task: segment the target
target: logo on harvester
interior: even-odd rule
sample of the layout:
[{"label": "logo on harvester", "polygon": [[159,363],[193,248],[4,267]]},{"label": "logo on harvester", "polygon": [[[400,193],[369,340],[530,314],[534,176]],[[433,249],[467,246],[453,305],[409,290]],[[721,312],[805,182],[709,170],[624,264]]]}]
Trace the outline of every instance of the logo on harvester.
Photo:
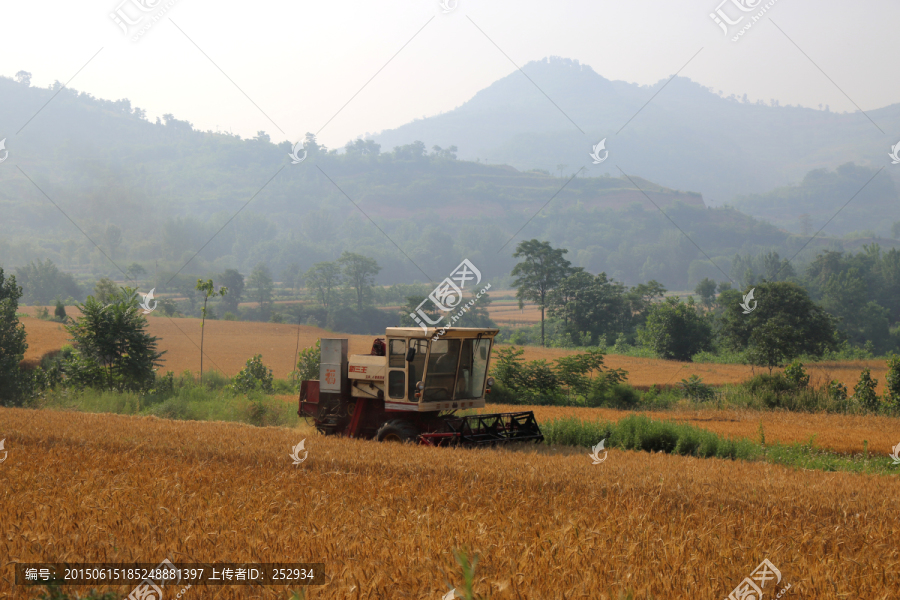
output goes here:
[{"label": "logo on harvester", "polygon": [[[755,288],[752,288],[747,294],[743,296],[743,302],[739,304],[744,310],[743,314],[750,314],[757,307],[757,303],[754,299],[754,294]],[[748,306],[750,301],[753,301],[753,307]]]},{"label": "logo on harvester", "polygon": [[[292,453],[288,455],[294,460],[293,464],[296,465],[300,464],[306,459],[308,455],[308,451],[305,450],[305,439],[298,444],[292,448]],[[303,451],[303,456],[301,459],[299,455]]]},{"label": "logo on harvester", "polygon": [[[608,455],[608,450],[605,449],[606,438],[605,438],[592,448],[593,453],[588,455],[592,460],[595,465],[603,462],[607,459]],[[604,452],[603,457],[598,456],[600,452]]]}]

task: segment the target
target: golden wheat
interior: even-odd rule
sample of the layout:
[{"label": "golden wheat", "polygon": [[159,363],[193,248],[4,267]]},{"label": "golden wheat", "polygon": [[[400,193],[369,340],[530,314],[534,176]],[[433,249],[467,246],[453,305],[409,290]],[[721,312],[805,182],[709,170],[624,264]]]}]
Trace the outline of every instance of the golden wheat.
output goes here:
[{"label": "golden wheat", "polygon": [[[776,565],[800,598],[897,598],[899,593],[896,504],[900,483],[895,478],[792,470],[778,466],[612,450],[604,464],[593,465],[582,449],[536,448],[488,450],[429,448],[318,436],[307,429],[269,428],[65,412],[0,409],[0,438],[7,438],[8,459],[0,465],[0,555],[11,561],[159,561],[165,556],[176,561],[325,562],[329,583],[308,590],[309,599],[439,599],[451,586],[462,589],[462,577],[451,550],[466,547],[480,554],[474,591],[485,599],[617,599],[621,589],[634,588],[637,598],[723,598],[766,557]],[[184,598],[288,598],[286,588],[191,588]],[[9,565],[0,572],[1,597],[26,597],[23,588],[13,588]],[[305,437],[309,458],[298,467],[287,457],[291,447]],[[129,587],[114,588],[124,597]]]}]

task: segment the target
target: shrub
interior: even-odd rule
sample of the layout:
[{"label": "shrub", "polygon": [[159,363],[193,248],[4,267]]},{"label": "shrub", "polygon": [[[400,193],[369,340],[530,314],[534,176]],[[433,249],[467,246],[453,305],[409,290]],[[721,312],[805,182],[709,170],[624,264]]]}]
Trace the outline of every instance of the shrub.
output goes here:
[{"label": "shrub", "polygon": [[842,383],[833,379],[828,386],[828,394],[831,399],[836,402],[845,402],[848,398],[848,391],[846,386]]},{"label": "shrub", "polygon": [[692,298],[686,303],[681,303],[678,298],[670,297],[663,302],[653,305],[647,318],[646,324],[639,330],[639,338],[643,346],[650,348],[661,358],[689,361],[694,354],[711,349],[713,336],[710,320],[697,312]]},{"label": "shrub", "polygon": [[269,393],[274,391],[272,370],[266,367],[262,362],[261,354],[258,354],[247,360],[246,365],[234,378],[230,389],[240,393],[247,393],[257,390]]},{"label": "shrub", "polygon": [[320,340],[317,340],[314,346],[305,349],[299,352],[296,374],[298,381],[315,380],[319,379],[320,373],[320,365],[321,355]]},{"label": "shrub", "polygon": [[879,403],[878,397],[875,390],[877,385],[877,379],[872,379],[869,367],[864,369],[861,373],[859,380],[854,387],[854,398],[864,409],[874,411],[878,409]]},{"label": "shrub", "polygon": [[810,377],[803,367],[803,364],[797,360],[794,360],[786,367],[784,372],[785,378],[797,388],[806,388],[808,385]]},{"label": "shrub", "polygon": [[67,313],[66,315],[65,307],[61,300],[57,299],[55,308],[54,315],[56,319],[62,322],[66,322],[67,318]]},{"label": "shrub", "polygon": [[685,395],[694,402],[707,401],[713,399],[716,393],[713,387],[703,383],[701,378],[694,373],[689,379],[682,379],[680,385]]}]

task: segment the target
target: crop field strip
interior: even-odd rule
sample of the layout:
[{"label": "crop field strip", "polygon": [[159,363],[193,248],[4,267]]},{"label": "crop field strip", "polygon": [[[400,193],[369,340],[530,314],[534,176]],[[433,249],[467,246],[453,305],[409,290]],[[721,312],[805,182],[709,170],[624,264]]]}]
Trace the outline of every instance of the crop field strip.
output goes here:
[{"label": "crop field strip", "polygon": [[[316,436],[307,430],[0,408],[0,421],[10,454],[0,471],[4,492],[0,497],[0,553],[11,561],[158,561],[165,556],[177,561],[325,561],[331,581],[309,591],[308,598],[438,598],[452,586],[461,587],[462,577],[450,550],[469,546],[482,556],[476,571],[475,593],[493,599],[517,598],[615,600],[622,589],[635,588],[636,596],[722,598],[765,557],[775,564],[800,597],[888,599],[899,595],[896,503],[900,482],[893,477],[800,471],[764,464],[615,451],[600,465],[592,465],[581,449],[535,447],[503,450],[427,448]],[[190,597],[287,598],[286,588],[222,588],[189,591]],[[8,567],[0,575],[0,598],[26,598],[23,588],[12,588]],[[294,467],[286,454],[304,436],[310,458]]]},{"label": "crop field strip", "polygon": [[[737,410],[732,409],[718,410],[703,409],[694,411],[638,411],[654,419],[675,421],[708,430],[727,438],[745,438],[759,442],[759,424],[762,420],[766,443],[807,444],[813,437],[815,449],[824,449],[843,454],[859,454],[864,452],[867,440],[869,455],[885,457],[900,440],[900,431],[897,419],[892,417],[774,411]],[[586,421],[616,421],[634,413],[630,411],[600,408],[514,405],[490,404],[479,412],[491,413],[532,410],[539,424],[555,419],[575,418]],[[896,470],[900,476],[900,465]]]},{"label": "crop field strip", "polygon": [[[204,347],[208,360],[204,363],[206,369],[216,369],[215,364],[228,376],[235,375],[254,354],[261,353],[265,364],[272,369],[276,378],[288,378],[292,370],[297,342],[298,325],[216,320],[207,322]],[[607,368],[622,368],[628,371],[628,384],[645,389],[652,385],[674,385],[693,374],[700,376],[706,384],[715,385],[743,382],[762,370],[745,365],[694,363],[613,355],[606,355],[605,364]],[[192,318],[170,319],[152,315],[148,319],[148,332],[160,338],[159,349],[167,351],[161,372],[171,370],[178,374],[186,370],[199,371],[200,320]],[[879,380],[878,392],[883,394],[886,363],[882,360],[861,361],[824,362],[806,365],[814,386],[837,378],[851,391],[861,371],[866,366],[872,367],[872,376]],[[46,352],[58,349],[68,343],[68,335],[60,323],[23,317],[29,346],[25,359],[36,361]],[[368,353],[376,336],[333,333],[317,327],[300,325],[300,350],[312,346],[319,337],[349,338],[349,353]],[[523,359],[528,360],[544,359],[550,361],[577,351],[554,348],[526,347]]]}]

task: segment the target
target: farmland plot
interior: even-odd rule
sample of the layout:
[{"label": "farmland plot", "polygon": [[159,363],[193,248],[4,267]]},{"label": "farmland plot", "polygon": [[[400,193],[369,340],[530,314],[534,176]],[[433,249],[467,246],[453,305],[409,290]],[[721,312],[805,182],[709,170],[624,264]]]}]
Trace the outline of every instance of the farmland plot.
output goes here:
[{"label": "farmland plot", "polygon": [[[308,590],[307,598],[438,598],[464,581],[451,551],[467,547],[479,554],[474,587],[480,598],[617,600],[620,591],[633,587],[637,598],[724,598],[766,558],[792,587],[787,597],[889,599],[899,595],[896,504],[900,483],[894,477],[801,471],[763,464],[612,450],[604,463],[595,466],[581,449],[534,447],[500,450],[430,448],[321,437],[307,430],[0,408],[0,437],[7,438],[8,459],[0,465],[0,553],[11,561],[180,561],[325,562],[329,583]],[[288,598],[285,587],[221,587],[189,589],[184,598]],[[13,588],[9,566],[0,573],[0,596],[24,598],[23,588]],[[294,466],[287,453],[304,438],[309,459]]]}]

